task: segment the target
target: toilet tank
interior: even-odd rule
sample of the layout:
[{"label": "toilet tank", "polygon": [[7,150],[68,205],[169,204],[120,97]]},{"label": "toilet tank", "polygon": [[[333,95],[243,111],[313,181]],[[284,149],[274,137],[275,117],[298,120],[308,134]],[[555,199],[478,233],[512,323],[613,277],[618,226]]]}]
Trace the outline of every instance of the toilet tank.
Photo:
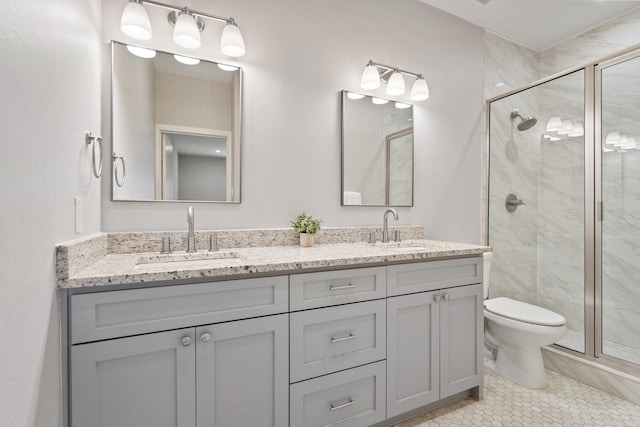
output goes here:
[{"label": "toilet tank", "polygon": [[488,299],[489,289],[490,265],[491,267],[492,252],[484,252],[483,255],[483,283],[484,299]]}]

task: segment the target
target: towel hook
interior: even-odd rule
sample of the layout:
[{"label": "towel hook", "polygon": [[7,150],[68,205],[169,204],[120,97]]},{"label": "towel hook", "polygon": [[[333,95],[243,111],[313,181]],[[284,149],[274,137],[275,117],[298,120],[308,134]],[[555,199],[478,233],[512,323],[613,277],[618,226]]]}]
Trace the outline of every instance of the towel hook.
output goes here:
[{"label": "towel hook", "polygon": [[[123,186],[125,182],[126,170],[126,165],[123,156],[117,156],[115,152],[113,152],[112,160],[114,163],[114,176],[116,184],[120,187],[124,187]],[[122,171],[121,178],[118,177],[119,165],[123,166],[122,167]]]},{"label": "towel hook", "polygon": [[[102,138],[101,136],[93,135],[91,131],[86,132],[85,141],[87,145],[92,145],[92,165],[93,173],[96,178],[100,178],[102,171],[103,153]],[[100,146],[99,147],[99,160],[96,164],[96,145]]]}]

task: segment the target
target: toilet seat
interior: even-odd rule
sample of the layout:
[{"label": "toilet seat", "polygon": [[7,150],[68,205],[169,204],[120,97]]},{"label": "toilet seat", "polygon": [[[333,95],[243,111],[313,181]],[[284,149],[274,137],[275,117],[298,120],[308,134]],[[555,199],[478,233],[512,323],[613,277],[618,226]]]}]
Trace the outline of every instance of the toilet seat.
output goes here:
[{"label": "toilet seat", "polygon": [[518,321],[543,326],[561,326],[566,324],[565,318],[559,314],[547,309],[523,302],[504,297],[485,300],[484,305],[486,310],[497,315]]}]

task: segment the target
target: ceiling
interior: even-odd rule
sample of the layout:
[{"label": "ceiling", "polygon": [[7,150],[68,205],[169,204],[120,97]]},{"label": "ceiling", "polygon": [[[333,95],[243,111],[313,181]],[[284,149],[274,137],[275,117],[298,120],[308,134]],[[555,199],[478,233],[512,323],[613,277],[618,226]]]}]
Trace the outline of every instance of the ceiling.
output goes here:
[{"label": "ceiling", "polygon": [[563,41],[571,38],[639,6],[640,1],[624,0],[516,0],[420,0],[420,1],[472,23],[514,42],[538,51],[543,51]]}]

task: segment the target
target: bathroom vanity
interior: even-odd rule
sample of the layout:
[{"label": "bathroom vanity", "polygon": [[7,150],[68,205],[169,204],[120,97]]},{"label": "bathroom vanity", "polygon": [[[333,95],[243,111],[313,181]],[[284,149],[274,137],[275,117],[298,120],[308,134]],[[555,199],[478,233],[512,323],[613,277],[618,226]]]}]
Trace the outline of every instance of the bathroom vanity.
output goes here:
[{"label": "bathroom vanity", "polygon": [[[482,398],[483,370],[481,359],[483,324],[482,301],[482,253],[490,248],[421,240],[393,246],[359,243],[319,245],[313,248],[285,247],[258,247],[227,250],[233,257],[218,256],[211,266],[167,267],[168,260],[140,267],[141,254],[107,255],[81,272],[60,283],[63,304],[63,326],[68,372],[69,419],[71,426],[324,426],[328,425],[353,426],[385,425],[467,394]],[[113,275],[99,274],[113,264]]]}]

